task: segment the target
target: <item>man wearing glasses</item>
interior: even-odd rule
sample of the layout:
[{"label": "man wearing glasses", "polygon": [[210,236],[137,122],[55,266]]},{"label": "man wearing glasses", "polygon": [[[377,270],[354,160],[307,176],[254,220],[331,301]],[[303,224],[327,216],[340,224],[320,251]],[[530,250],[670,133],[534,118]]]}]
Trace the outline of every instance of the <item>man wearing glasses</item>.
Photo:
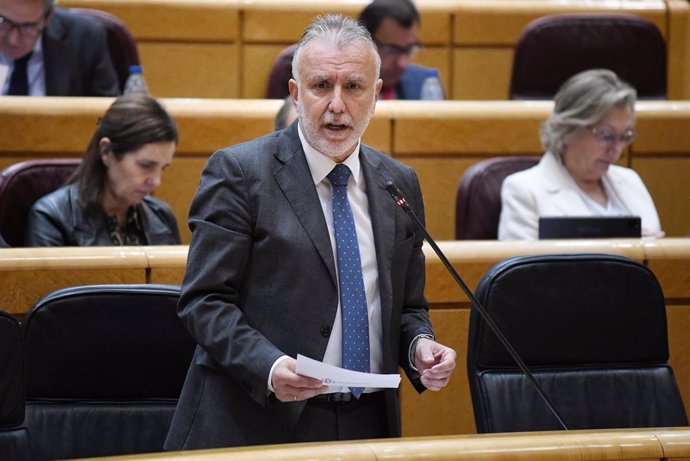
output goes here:
[{"label": "man wearing glasses", "polygon": [[382,99],[401,99],[408,100],[425,99],[422,95],[422,86],[426,78],[430,76],[439,76],[435,69],[427,69],[411,63],[411,59],[422,47],[418,40],[420,21],[419,13],[411,0],[374,0],[360,13],[359,21],[369,32],[377,45],[381,59],[381,76],[383,83],[381,94]]},{"label": "man wearing glasses", "polygon": [[[383,88],[380,94],[380,99],[399,99],[408,100],[431,99],[446,99],[440,83],[437,70],[422,67],[411,63],[412,57],[423,48],[418,39],[420,24],[420,16],[412,0],[373,0],[360,14],[358,20],[369,32],[377,46],[381,60],[381,78],[383,82]],[[291,77],[291,63],[297,45],[293,45],[284,49],[276,59],[270,74],[266,97],[283,99],[288,96],[288,82]],[[425,80],[430,77],[439,82],[434,95],[422,96],[422,88]]]},{"label": "man wearing glasses", "polygon": [[115,96],[119,94],[118,80],[108,53],[105,30],[95,21],[55,7],[56,0],[0,0],[0,95],[56,96]]}]

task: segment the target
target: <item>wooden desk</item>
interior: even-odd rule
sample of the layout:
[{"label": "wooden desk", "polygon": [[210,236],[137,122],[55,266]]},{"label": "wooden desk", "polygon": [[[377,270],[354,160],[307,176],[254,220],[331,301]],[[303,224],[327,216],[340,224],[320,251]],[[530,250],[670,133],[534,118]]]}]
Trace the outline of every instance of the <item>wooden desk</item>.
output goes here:
[{"label": "wooden desk", "polygon": [[[575,240],[528,242],[451,241],[439,244],[470,288],[474,290],[480,278],[494,264],[511,256],[553,253],[607,253],[625,256],[649,266],[658,278],[664,292],[667,309],[670,358],[687,411],[690,415],[690,344],[687,333],[690,329],[690,239],[624,240]],[[98,247],[76,248],[0,249],[0,281],[6,289],[0,292],[0,307],[20,317],[39,299],[57,289],[76,285],[110,283],[154,283],[181,284],[187,256],[187,246],[156,246],[152,247]],[[458,368],[449,386],[442,393],[426,392],[420,397],[405,379],[401,388],[404,436],[420,436],[474,433],[475,429],[468,383],[465,370],[469,316],[469,303],[430,248],[425,246],[427,276],[426,295],[430,303],[430,314],[438,339],[458,352]]]},{"label": "wooden desk", "polygon": [[[503,155],[542,155],[542,149],[538,134],[539,128],[552,109],[550,102],[498,101],[380,101],[363,141],[413,167],[419,176],[425,201],[429,231],[438,240],[454,239],[456,192],[460,178],[468,167],[480,160]],[[167,170],[156,195],[169,203],[177,216],[183,243],[189,243],[190,233],[186,225],[189,206],[197,187],[201,171],[211,153],[220,148],[255,138],[272,131],[273,118],[282,102],[272,100],[165,99],[161,101],[176,119],[180,135],[180,142],[173,162]],[[619,163],[633,168],[640,174],[654,199],[664,229],[669,236],[690,236],[690,153],[690,101],[643,102],[637,104],[637,129],[640,135]],[[98,119],[113,100],[106,98],[38,98],[4,97],[0,106],[0,168],[31,158],[81,157],[94,131]]]},{"label": "wooden desk", "polygon": [[[149,89],[159,97],[264,98],[270,68],[279,51],[298,40],[304,29],[318,13],[334,12],[356,17],[366,4],[367,0],[344,0],[328,3],[315,0],[146,0],[63,0],[60,6],[95,8],[114,14],[126,23],[136,38]],[[617,0],[602,2],[571,0],[426,0],[417,3],[422,23],[420,37],[426,48],[414,58],[419,64],[439,68],[449,99],[484,100],[507,98],[514,46],[523,28],[533,19],[548,14],[576,12],[626,12],[648,18],[657,24],[668,43],[668,86],[670,99],[690,98],[690,42],[688,8],[686,0]]]},{"label": "wooden desk", "polygon": [[319,460],[342,459],[351,461],[420,460],[436,461],[485,460],[497,461],[532,460],[572,461],[599,460],[621,461],[625,460],[666,461],[690,458],[690,429],[680,428],[647,428],[623,430],[530,432],[503,434],[471,435],[458,435],[446,437],[428,437],[340,442],[275,445],[139,455],[97,459],[191,461],[263,461],[268,460],[295,461],[309,459]]}]

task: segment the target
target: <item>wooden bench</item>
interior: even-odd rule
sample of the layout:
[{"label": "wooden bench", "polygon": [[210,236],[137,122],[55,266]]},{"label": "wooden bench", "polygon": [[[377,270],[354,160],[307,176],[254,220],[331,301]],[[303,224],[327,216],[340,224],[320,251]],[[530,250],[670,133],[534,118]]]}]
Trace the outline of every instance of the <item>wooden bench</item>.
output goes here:
[{"label": "wooden bench", "polygon": [[[264,98],[269,71],[279,51],[298,40],[304,29],[318,13],[334,12],[356,17],[366,4],[367,0],[345,0],[327,3],[304,0],[255,0],[251,2],[231,0],[63,0],[61,6],[100,9],[114,14],[126,23],[136,38],[147,81],[152,92],[160,97]],[[690,98],[690,36],[688,30],[688,6],[686,0],[631,0],[612,2],[585,2],[554,0],[425,0],[418,3],[422,24],[420,38],[426,47],[414,60],[420,64],[439,68],[449,99],[507,99],[513,48],[523,28],[533,19],[548,14],[576,12],[626,12],[648,18],[657,24],[668,43],[668,86],[670,99]]]},{"label": "wooden bench", "polygon": [[[454,239],[455,197],[459,179],[468,167],[482,159],[505,155],[542,155],[538,131],[553,106],[548,102],[494,101],[380,101],[363,141],[415,168],[420,178],[426,206],[428,227],[435,238],[445,240]],[[189,243],[190,235],[186,222],[189,205],[198,185],[200,173],[210,154],[220,148],[255,138],[271,131],[273,118],[282,102],[273,100],[163,99],[163,103],[176,118],[181,138],[174,161],[166,171],[163,182],[156,195],[171,204],[179,222],[183,243]],[[655,201],[663,227],[669,236],[690,236],[690,154],[690,101],[644,101],[637,104],[637,128],[640,135],[620,163],[633,168],[641,175]],[[81,157],[94,131],[98,119],[111,103],[110,98],[36,98],[4,97],[0,110],[0,169],[22,160],[34,158]]]},{"label": "wooden bench", "polygon": [[258,461],[279,459],[285,461],[298,461],[306,459],[332,459],[335,452],[339,459],[356,461],[407,460],[449,461],[476,460],[511,461],[518,459],[534,459],[558,461],[591,460],[630,461],[635,460],[660,461],[685,460],[690,456],[690,429],[682,427],[674,428],[613,430],[563,431],[473,435],[457,435],[449,437],[429,437],[340,442],[274,445],[259,447],[246,447],[117,457],[122,460],[219,461]]},{"label": "wooden bench", "polygon": [[[654,271],[663,288],[667,308],[670,358],[687,410],[690,415],[690,342],[686,336],[690,326],[690,239],[624,240],[544,241],[532,242],[444,241],[439,245],[471,289],[475,288],[480,278],[494,264],[511,256],[552,253],[606,253],[622,255],[647,265]],[[109,283],[151,283],[180,284],[183,276],[188,246],[162,246],[158,247],[113,247],[14,249],[0,249],[0,280],[5,288],[0,294],[0,307],[20,317],[41,297],[57,289],[75,285]],[[442,393],[427,392],[419,396],[405,379],[401,387],[404,436],[444,435],[473,433],[475,429],[470,395],[465,370],[469,316],[469,302],[454,282],[434,253],[426,245],[427,267],[426,295],[430,303],[430,315],[439,341],[452,347],[458,352],[458,367],[450,384]]]}]

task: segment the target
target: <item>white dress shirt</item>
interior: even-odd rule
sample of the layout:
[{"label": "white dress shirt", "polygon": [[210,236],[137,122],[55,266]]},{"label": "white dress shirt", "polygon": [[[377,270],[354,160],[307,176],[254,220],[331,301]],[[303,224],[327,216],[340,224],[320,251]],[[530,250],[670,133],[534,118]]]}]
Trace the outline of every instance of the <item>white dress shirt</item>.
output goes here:
[{"label": "white dress shirt", "polygon": [[[350,169],[352,175],[348,182],[348,197],[354,218],[360,254],[368,312],[370,352],[370,373],[380,373],[382,369],[382,330],[381,309],[376,252],[366,190],[366,185],[359,158],[360,144],[359,141],[354,151],[343,163]],[[332,187],[327,176],[337,164],[332,159],[316,150],[309,144],[298,125],[299,136],[319,198],[329,232],[334,259],[337,265],[336,243],[332,212]],[[340,367],[342,366],[342,327],[341,306],[339,301],[335,318],[323,360],[324,363]],[[273,365],[269,374],[269,390],[273,391],[271,380],[276,364],[288,357],[281,357]],[[331,392],[349,392],[348,388],[330,388]],[[365,392],[379,390],[367,388]]]}]

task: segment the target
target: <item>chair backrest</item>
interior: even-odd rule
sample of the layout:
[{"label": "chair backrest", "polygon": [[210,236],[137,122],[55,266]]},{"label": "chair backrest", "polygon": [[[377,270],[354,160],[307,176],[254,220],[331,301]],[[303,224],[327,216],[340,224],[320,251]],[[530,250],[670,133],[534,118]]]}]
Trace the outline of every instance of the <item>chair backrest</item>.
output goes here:
[{"label": "chair backrest", "polygon": [[33,160],[21,162],[8,167],[0,173],[0,233],[9,245],[15,247],[20,247],[24,246],[26,223],[30,208],[38,199],[62,186],[79,164],[80,159],[48,159],[44,160]]},{"label": "chair backrest", "polygon": [[272,66],[269,79],[266,97],[272,99],[282,99],[289,96],[288,83],[292,76],[292,61],[297,45],[293,44],[283,49],[276,58]]},{"label": "chair backrest", "polygon": [[511,157],[499,157],[487,159],[476,163],[466,170],[459,183],[456,195],[456,217],[455,238],[459,240],[470,240],[497,239],[501,205],[500,191],[504,179],[511,174],[532,167],[539,162],[540,157],[534,156],[515,156]]},{"label": "chair backrest", "polygon": [[23,328],[26,352],[27,384],[27,407],[26,424],[33,437],[37,454],[43,459],[60,459],[103,456],[161,451],[195,346],[194,342],[175,312],[181,289],[176,286],[144,284],[140,285],[100,285],[76,287],[59,290],[38,301],[24,319]]},{"label": "chair backrest", "polygon": [[644,18],[628,14],[575,13],[541,17],[528,24],[516,44],[509,95],[510,99],[552,99],[561,85],[572,75],[591,68],[604,68],[612,70],[621,78],[637,89],[639,99],[667,99],[667,53],[665,40],[654,23]]},{"label": "chair backrest", "polygon": [[110,56],[117,75],[120,88],[120,91],[123,91],[125,83],[129,75],[129,69],[131,65],[136,65],[140,64],[138,51],[136,41],[127,27],[120,19],[115,16],[104,11],[85,8],[70,8],[70,11],[89,17],[97,21],[105,28],[107,35],[107,42]]},{"label": "chair backrest", "polygon": [[[667,324],[663,293],[653,273],[645,266],[622,256],[595,254],[547,255],[515,257],[497,264],[483,276],[476,291],[477,299],[489,313],[524,361],[571,429],[586,429],[683,426],[688,424],[682,400],[668,358]],[[473,307],[470,315],[467,367],[476,425],[479,433],[552,430],[561,428],[526,377],[522,374],[486,322]]]},{"label": "chair backrest", "polygon": [[24,347],[19,325],[15,318],[8,313],[0,310],[0,460],[33,460],[28,430],[24,427],[26,387],[24,363]]}]

